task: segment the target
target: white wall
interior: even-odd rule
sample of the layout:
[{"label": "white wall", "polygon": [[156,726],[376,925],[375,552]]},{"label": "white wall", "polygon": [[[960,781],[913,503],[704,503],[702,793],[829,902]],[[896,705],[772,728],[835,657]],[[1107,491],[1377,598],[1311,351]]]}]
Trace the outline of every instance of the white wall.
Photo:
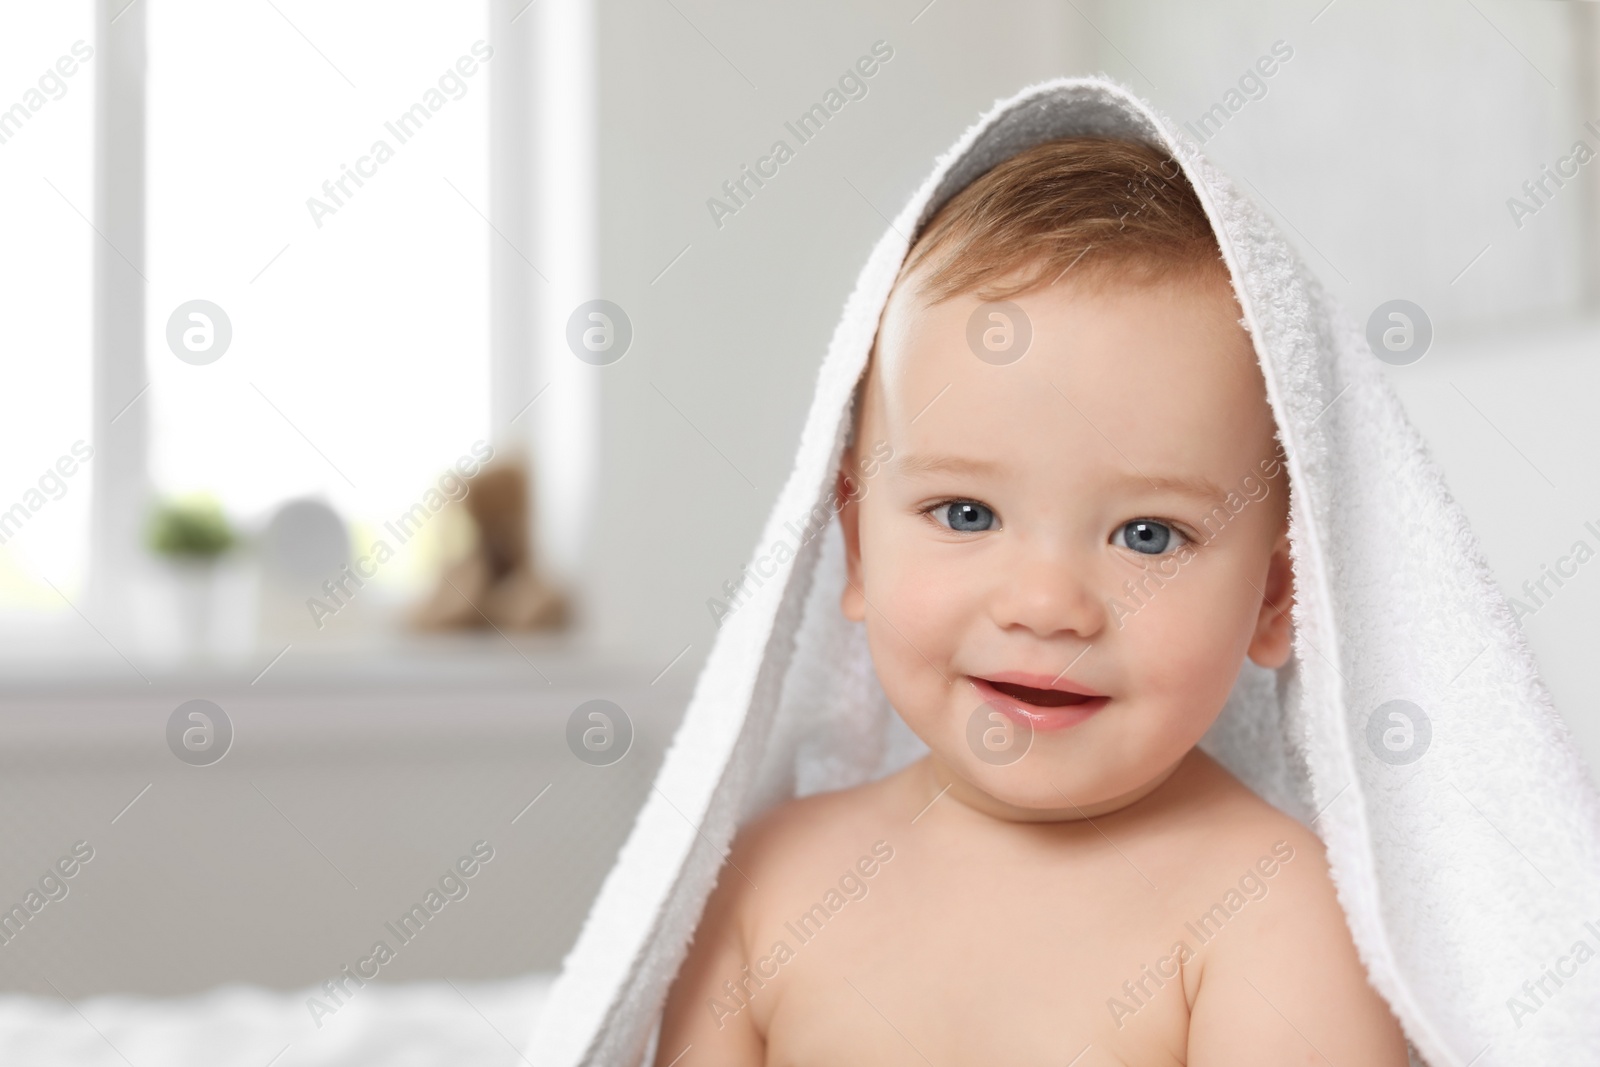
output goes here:
[{"label": "white wall", "polygon": [[[357,667],[337,656],[287,658],[256,685],[227,669],[163,674],[131,693],[117,667],[79,670],[70,680],[47,669],[0,678],[0,906],[9,910],[76,841],[86,841],[94,855],[70,881],[67,896],[43,908],[0,952],[0,991],[54,996],[46,978],[73,999],[102,993],[183,994],[234,981],[291,989],[321,983],[386,939],[398,951],[385,979],[498,978],[558,967],[649,788],[687,697],[690,674],[591,658],[559,646],[461,641],[452,649],[412,647],[391,660]],[[402,946],[385,930],[479,839],[494,848],[494,858],[416,943]],[[168,748],[167,722],[174,709],[198,693],[221,707],[233,729],[233,743],[220,760],[204,767],[181,763]],[[573,709],[599,695],[618,703],[632,720],[632,744],[616,762],[599,767],[576,759],[566,738]]]}]

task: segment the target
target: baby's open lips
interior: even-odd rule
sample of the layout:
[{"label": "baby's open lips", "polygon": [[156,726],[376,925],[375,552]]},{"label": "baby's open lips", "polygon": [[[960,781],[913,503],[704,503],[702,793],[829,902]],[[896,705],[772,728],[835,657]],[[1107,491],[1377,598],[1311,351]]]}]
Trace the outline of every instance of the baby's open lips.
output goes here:
[{"label": "baby's open lips", "polygon": [[1104,695],[1062,678],[1053,679],[1041,676],[1026,675],[1019,672],[1006,672],[978,679],[1005,695],[1038,707],[1062,707],[1082,704],[1104,699]]},{"label": "baby's open lips", "polygon": [[989,681],[991,685],[1001,692],[1030,704],[1043,707],[1053,707],[1080,704],[1095,699],[1081,694],[1048,689],[1042,689],[1008,683]]}]

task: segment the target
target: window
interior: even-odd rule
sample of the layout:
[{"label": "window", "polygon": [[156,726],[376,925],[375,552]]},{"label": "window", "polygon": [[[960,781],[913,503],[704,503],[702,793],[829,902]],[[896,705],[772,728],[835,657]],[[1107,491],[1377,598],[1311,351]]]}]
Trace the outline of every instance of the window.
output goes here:
[{"label": "window", "polygon": [[[286,498],[321,496],[347,519],[359,553],[392,518],[410,508],[453,460],[489,437],[489,84],[494,61],[485,3],[216,4],[205,0],[148,0],[148,173],[146,347],[149,372],[149,461],[152,486],[159,495],[210,494],[235,521],[258,522]],[[232,333],[226,352],[213,363],[191,363],[173,352],[168,330],[198,329],[196,344],[223,325],[187,317],[191,300],[219,307]],[[378,584],[416,576],[422,553],[409,552],[378,573]]]},{"label": "window", "polygon": [[[492,160],[492,136],[526,137],[530,18],[520,24],[484,3],[358,2],[329,6],[298,0],[227,6],[195,0],[139,0],[139,8],[67,0],[7,7],[0,15],[0,70],[14,72],[0,88],[0,187],[10,208],[0,253],[7,387],[0,395],[0,624],[10,648],[100,645],[144,619],[126,603],[143,599],[141,532],[146,507],[161,497],[211,496],[247,537],[290,498],[321,497],[346,519],[357,555],[420,499],[456,459],[531,430],[490,407],[495,383],[520,413],[541,383],[527,331],[495,331],[493,302],[537,305],[527,232],[504,220],[530,217],[528,171]],[[410,596],[429,578],[448,524],[437,524],[382,569],[374,585]],[[96,255],[132,278],[143,298],[142,363],[117,294],[96,289]],[[111,93],[144,83],[143,139],[120,114],[96,127],[97,80]],[[96,182],[97,157],[114,191],[133,165],[144,174],[144,193],[109,205]],[[500,52],[502,115],[491,131],[491,82]],[[144,238],[112,241],[131,211]],[[95,326],[130,342],[95,349]],[[517,263],[495,286],[496,254]],[[112,58],[97,33],[129,43]]]},{"label": "window", "polygon": [[0,620],[39,622],[43,617],[65,622],[71,613],[64,598],[79,598],[87,578],[91,491],[83,457],[92,454],[94,435],[90,430],[91,279],[94,231],[88,221],[93,215],[92,145],[97,57],[89,0],[4,6],[0,16],[0,144],[0,197],[6,205],[4,238],[0,243],[0,314],[6,333],[3,355],[7,385],[0,393]]},{"label": "window", "polygon": [[[193,619],[194,577],[157,565],[143,543],[150,508],[165,497],[210,496],[247,540],[289,499],[319,497],[344,517],[358,558],[389,524],[427,500],[451,465],[485,453],[544,462],[535,508],[542,563],[576,586],[592,492],[599,378],[567,352],[563,325],[573,305],[595,296],[592,68],[574,56],[592,44],[579,7],[360,0],[333,6],[298,0],[222,5],[186,0],[66,0],[8,7],[0,16],[0,69],[16,73],[0,90],[0,178],[9,208],[0,253],[7,389],[0,393],[0,658],[32,662],[37,652],[140,659],[145,637],[166,627],[158,601]],[[429,523],[372,581],[371,604],[417,595],[459,525]],[[253,641],[250,553],[233,558],[223,593],[237,652]]]}]

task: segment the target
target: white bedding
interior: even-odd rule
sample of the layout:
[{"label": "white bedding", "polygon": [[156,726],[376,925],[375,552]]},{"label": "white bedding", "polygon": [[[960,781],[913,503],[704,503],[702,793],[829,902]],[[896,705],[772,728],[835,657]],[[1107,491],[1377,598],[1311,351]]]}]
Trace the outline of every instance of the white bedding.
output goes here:
[{"label": "white bedding", "polygon": [[485,982],[459,981],[390,985],[370,983],[356,991],[337,1012],[316,1026],[305,1002],[319,990],[276,991],[231,985],[189,997],[100,996],[66,1001],[60,997],[0,996],[0,1064],[34,1067],[334,1067],[504,1067],[523,1062],[519,1051],[554,976],[537,973],[509,980]]}]

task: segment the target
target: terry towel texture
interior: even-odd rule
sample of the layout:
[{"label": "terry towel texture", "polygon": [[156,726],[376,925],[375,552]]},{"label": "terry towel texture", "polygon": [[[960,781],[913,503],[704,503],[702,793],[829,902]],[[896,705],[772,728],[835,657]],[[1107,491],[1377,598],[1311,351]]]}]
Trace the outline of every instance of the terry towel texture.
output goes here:
[{"label": "terry towel texture", "polygon": [[[1576,941],[1600,948],[1600,800],[1537,674],[1527,645],[1442,477],[1384,381],[1360,327],[1329,299],[1269,220],[1168,121],[1115,82],[1093,78],[1051,80],[996,105],[946,153],[876,246],[847,303],[821,370],[793,469],[759,540],[761,555],[812,520],[828,524],[726,617],[650,798],[594,905],[531,1042],[530,1058],[542,1067],[637,1065],[653,1039],[666,991],[686,952],[726,850],[740,825],[786,797],[865,782],[905,764],[923,749],[889,707],[871,667],[863,629],[839,615],[843,548],[830,503],[856,386],[909,237],[954,193],[1000,161],[1049,138],[1088,133],[1145,140],[1166,148],[1182,163],[1214,226],[1256,349],[1290,469],[1292,554],[1297,584],[1294,657],[1273,673],[1247,664],[1204,748],[1265,798],[1312,826],[1325,843],[1340,902],[1373,984],[1395,1011],[1418,1054],[1430,1067],[1591,1063],[1600,1049],[1600,962],[1572,962]],[[1368,735],[1375,712],[1393,699],[1421,708],[1431,733],[1424,755],[1410,763],[1387,762]],[[1538,997],[1524,991],[1565,958]]]}]

